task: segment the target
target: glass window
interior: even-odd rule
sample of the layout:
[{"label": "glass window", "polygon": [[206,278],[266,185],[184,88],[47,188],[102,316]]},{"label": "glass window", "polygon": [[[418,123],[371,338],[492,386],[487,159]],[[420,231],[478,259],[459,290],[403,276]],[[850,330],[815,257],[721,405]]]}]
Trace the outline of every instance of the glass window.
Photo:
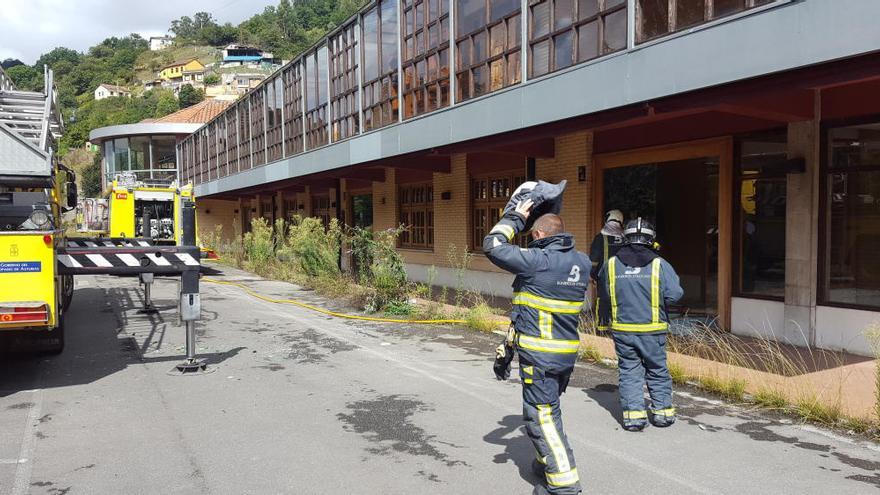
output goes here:
[{"label": "glass window", "polygon": [[456,0],[456,42],[458,57],[456,65],[457,87],[457,100],[462,101],[488,93],[519,82],[520,20],[521,14],[518,2],[506,0],[501,1],[479,0]]},{"label": "glass window", "polygon": [[398,190],[399,218],[400,224],[406,226],[406,231],[399,236],[398,246],[402,248],[421,249],[433,249],[433,187],[431,182],[422,183],[401,185]]},{"label": "glass window", "polygon": [[[636,23],[636,42],[640,43],[666,35],[673,32],[688,28],[722,17],[743,11],[769,3],[774,0],[714,0],[710,2],[706,0],[637,0]],[[606,5],[612,2],[606,1]]]},{"label": "glass window", "polygon": [[328,50],[325,45],[305,57],[306,97],[306,130],[305,143],[307,149],[313,149],[328,144],[327,119],[327,112],[329,67]]},{"label": "glass window", "polygon": [[[366,131],[376,129],[398,121],[398,96],[397,75],[398,47],[397,27],[399,23],[397,17],[396,0],[383,0],[378,7],[370,10],[363,18],[362,28],[364,74],[363,89],[364,96],[363,107],[364,116],[363,127]],[[401,34],[407,29],[404,25]]]},{"label": "glass window", "polygon": [[115,165],[114,171],[118,173],[128,171],[130,170],[129,161],[129,143],[127,138],[119,138],[113,140],[114,156],[113,160]]},{"label": "glass window", "polygon": [[827,172],[824,178],[824,266],[822,270],[822,301],[863,307],[876,310],[880,307],[880,203],[880,122],[860,125],[832,128],[827,131]]},{"label": "glass window", "polygon": [[[448,23],[448,9],[438,9],[438,0],[414,0],[403,3],[401,7],[405,11],[404,17],[408,19],[414,15],[418,20],[413,27],[401,32],[403,46],[412,46],[415,39],[418,49],[414,50],[410,49],[404,50],[402,64],[404,72],[403,83],[404,103],[403,110],[405,119],[426,113],[448,105],[448,100],[444,101],[436,96],[438,92],[443,92],[443,87],[448,94],[449,78],[448,47],[449,49],[448,28],[442,27]],[[430,4],[430,8],[424,8],[425,3]],[[429,36],[423,36],[426,31]]]},{"label": "glass window", "polygon": [[176,150],[175,146],[176,140],[174,137],[165,137],[160,136],[152,138],[153,165],[152,168],[157,169],[176,169]]},{"label": "glass window", "polygon": [[626,2],[620,2],[607,0],[603,3],[598,0],[539,0],[531,2],[531,22],[529,38],[531,52],[530,77],[536,77],[568,67],[577,62],[583,62],[616,51],[626,48]]},{"label": "glass window", "polygon": [[104,152],[105,180],[110,181],[112,177],[116,170],[115,161],[115,155],[113,149],[113,141],[109,140],[104,143]]},{"label": "glass window", "polygon": [[355,24],[350,24],[334,37],[330,45],[331,93],[331,105],[333,109],[331,123],[331,137],[334,142],[355,135],[359,132],[359,115],[357,75],[357,61],[354,55],[357,44],[355,33]]},{"label": "glass window", "polygon": [[302,66],[301,62],[295,62],[287,67],[282,74],[285,94],[284,99],[285,137],[285,151],[288,156],[304,151],[303,128],[303,114],[302,110],[303,98],[303,85]]},{"label": "glass window", "polygon": [[785,280],[786,181],[787,141],[786,129],[770,133],[737,139],[736,173],[738,178],[736,200],[738,207],[736,212],[738,256],[738,293],[743,296],[758,296],[784,299]]},{"label": "glass window", "polygon": [[[482,241],[492,227],[500,220],[510,195],[517,187],[525,181],[524,171],[510,171],[506,172],[498,172],[490,175],[471,178],[472,221],[471,226],[471,250],[481,250]],[[515,243],[523,247],[528,245],[528,232],[516,237]]]}]

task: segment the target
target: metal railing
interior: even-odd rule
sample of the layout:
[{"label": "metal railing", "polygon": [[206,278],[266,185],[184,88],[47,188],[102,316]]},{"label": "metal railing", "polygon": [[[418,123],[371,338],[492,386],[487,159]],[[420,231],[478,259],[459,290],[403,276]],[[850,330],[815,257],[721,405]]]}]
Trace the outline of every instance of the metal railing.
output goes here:
[{"label": "metal railing", "polygon": [[12,91],[16,89],[16,88],[11,78],[7,75],[2,67],[0,67],[0,91]]}]

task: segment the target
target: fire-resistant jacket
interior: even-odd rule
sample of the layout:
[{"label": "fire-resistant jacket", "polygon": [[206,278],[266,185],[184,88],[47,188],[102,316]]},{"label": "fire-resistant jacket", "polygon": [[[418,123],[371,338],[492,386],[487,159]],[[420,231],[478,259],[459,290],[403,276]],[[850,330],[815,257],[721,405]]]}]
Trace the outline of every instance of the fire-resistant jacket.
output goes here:
[{"label": "fire-resistant jacket", "polygon": [[570,234],[564,233],[531,242],[526,250],[510,243],[516,234],[523,230],[525,223],[523,217],[514,211],[509,211],[492,229],[483,242],[483,249],[489,260],[499,267],[516,275],[513,285],[514,294],[511,320],[516,331],[516,346],[522,358],[541,369],[553,373],[562,373],[570,371],[576,361],[579,344],[578,325],[588,285],[591,266],[590,258],[574,248],[574,239]]},{"label": "fire-resistant jacket", "polygon": [[611,257],[599,273],[600,311],[605,321],[609,322],[610,330],[618,332],[655,333],[667,332],[669,322],[667,304],[678,301],[683,295],[678,276],[672,266],[660,256],[654,255],[636,264],[642,266],[628,266],[617,256]]}]

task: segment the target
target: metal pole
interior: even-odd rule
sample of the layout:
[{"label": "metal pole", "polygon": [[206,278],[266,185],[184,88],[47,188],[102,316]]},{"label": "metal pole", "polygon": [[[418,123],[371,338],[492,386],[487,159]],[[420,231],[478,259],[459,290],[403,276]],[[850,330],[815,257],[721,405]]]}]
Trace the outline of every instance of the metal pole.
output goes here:
[{"label": "metal pole", "polygon": [[142,215],[142,220],[141,237],[142,237],[148,240],[152,240],[151,229],[151,216],[149,210],[145,209]]},{"label": "metal pole", "polygon": [[[196,359],[196,340],[195,325],[201,314],[199,287],[199,279],[200,267],[196,265],[188,265],[181,275],[179,302],[180,319],[184,321],[186,326],[186,360],[178,365],[171,372],[175,374],[197,374],[210,372],[204,361]],[[184,248],[188,248],[190,256],[196,259],[200,256],[199,248],[195,246],[195,206],[193,202],[187,201],[183,204],[182,220],[182,243]]]}]

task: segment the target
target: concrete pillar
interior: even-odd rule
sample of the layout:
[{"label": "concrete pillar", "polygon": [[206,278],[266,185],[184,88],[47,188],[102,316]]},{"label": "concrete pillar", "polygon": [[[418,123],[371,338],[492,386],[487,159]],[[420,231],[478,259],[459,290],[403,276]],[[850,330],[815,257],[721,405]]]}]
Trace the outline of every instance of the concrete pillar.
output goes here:
[{"label": "concrete pillar", "polygon": [[785,305],[784,309],[785,327],[779,331],[774,330],[781,341],[800,346],[815,345],[818,253],[818,194],[820,159],[819,142],[819,121],[789,123],[788,133],[789,158],[803,158],[807,164],[805,173],[789,174],[787,178],[786,217]]}]

